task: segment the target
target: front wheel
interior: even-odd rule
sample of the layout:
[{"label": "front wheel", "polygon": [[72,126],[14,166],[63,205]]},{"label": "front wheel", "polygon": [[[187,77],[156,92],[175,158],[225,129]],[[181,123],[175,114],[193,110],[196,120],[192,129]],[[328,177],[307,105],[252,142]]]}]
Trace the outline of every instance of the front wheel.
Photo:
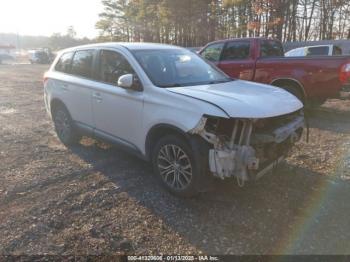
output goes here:
[{"label": "front wheel", "polygon": [[197,165],[192,148],[188,145],[184,139],[174,135],[169,135],[160,139],[153,150],[152,161],[154,170],[167,190],[176,195],[182,197],[190,197],[195,195],[199,192],[196,189],[197,182],[199,177]]}]

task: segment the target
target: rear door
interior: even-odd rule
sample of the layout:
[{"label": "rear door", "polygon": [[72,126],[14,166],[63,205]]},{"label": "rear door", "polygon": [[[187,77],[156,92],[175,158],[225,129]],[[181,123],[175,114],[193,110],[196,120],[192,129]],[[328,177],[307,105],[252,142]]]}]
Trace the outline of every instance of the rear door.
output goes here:
[{"label": "rear door", "polygon": [[63,88],[67,95],[68,104],[69,110],[73,119],[80,124],[92,130],[93,126],[91,95],[92,91],[90,90],[95,86],[93,67],[95,62],[96,56],[96,50],[91,49],[87,50],[79,50],[75,52],[72,61],[70,72],[71,76],[68,82],[65,83]]},{"label": "rear door", "polygon": [[92,73],[92,68],[94,57],[94,50],[85,50],[83,51],[72,51],[62,54],[62,55],[55,66],[54,70],[59,73],[52,80],[54,84],[57,96],[61,99],[66,106],[73,120],[82,124],[92,127],[93,123],[92,121],[91,98],[91,91],[88,87],[94,84],[91,80],[93,78]]},{"label": "rear door", "polygon": [[255,64],[255,60],[251,54],[253,52],[250,40],[234,40],[236,41],[231,41],[227,43],[224,47],[221,57],[220,62],[218,66],[222,70],[227,74],[232,77],[241,79],[246,80],[252,80],[254,76]]}]

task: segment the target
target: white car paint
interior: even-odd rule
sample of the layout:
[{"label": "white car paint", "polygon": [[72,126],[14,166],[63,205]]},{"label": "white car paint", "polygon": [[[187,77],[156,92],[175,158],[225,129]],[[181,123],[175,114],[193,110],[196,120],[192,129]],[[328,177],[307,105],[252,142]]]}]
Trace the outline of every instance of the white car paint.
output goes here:
[{"label": "white car paint", "polygon": [[279,88],[261,84],[257,84],[246,81],[238,80],[232,82],[210,85],[191,87],[185,87],[169,88],[169,91],[209,102],[210,103],[217,105],[231,117],[234,118],[267,118],[290,113],[298,110],[303,107],[302,103],[291,94]]},{"label": "white car paint", "polygon": [[[253,119],[277,116],[295,112],[303,107],[302,103],[295,97],[282,89],[265,85],[243,81],[234,81],[227,83],[201,86],[168,88],[160,88],[154,85],[130,51],[138,49],[165,49],[180,48],[168,45],[132,43],[109,43],[84,46],[64,50],[58,54],[56,59],[50,69],[45,75],[45,102],[47,110],[51,114],[50,104],[54,99],[58,99],[65,104],[73,119],[97,134],[103,132],[138,150],[144,155],[146,154],[146,140],[148,132],[155,126],[165,124],[173,126],[187,133],[196,127],[204,115],[214,116],[224,118],[248,118]],[[142,92],[121,88],[117,86],[99,82],[55,71],[54,66],[63,53],[84,49],[109,50],[119,52],[127,59],[139,77],[143,87]]]},{"label": "white car paint", "polygon": [[336,48],[340,49],[334,45],[318,45],[314,46],[307,46],[293,49],[285,53],[285,56],[288,57],[307,56],[308,56],[309,52],[312,52],[313,49],[318,48],[326,48],[326,53],[325,51],[323,55],[327,56],[331,56],[334,55],[335,49]]}]

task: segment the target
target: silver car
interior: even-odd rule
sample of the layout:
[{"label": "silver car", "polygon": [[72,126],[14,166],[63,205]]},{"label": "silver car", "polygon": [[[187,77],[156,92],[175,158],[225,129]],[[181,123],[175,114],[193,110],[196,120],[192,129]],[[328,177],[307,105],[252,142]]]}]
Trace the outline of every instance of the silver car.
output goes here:
[{"label": "silver car", "polygon": [[233,79],[194,53],[183,48],[167,45],[139,43],[110,43],[77,47],[61,51],[44,78],[46,108],[53,120],[58,137],[67,146],[78,142],[82,135],[98,137],[120,146],[152,163],[156,174],[167,189],[178,196],[187,197],[206,190],[212,179],[237,179],[240,185],[249,180],[256,180],[277,165],[301,137],[304,125],[303,104],[291,94],[281,89],[271,86]]}]

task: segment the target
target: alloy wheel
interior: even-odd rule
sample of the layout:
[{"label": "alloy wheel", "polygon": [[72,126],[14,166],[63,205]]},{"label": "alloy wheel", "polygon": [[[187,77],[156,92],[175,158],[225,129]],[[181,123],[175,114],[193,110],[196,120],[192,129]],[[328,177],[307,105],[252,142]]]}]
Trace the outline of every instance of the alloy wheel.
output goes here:
[{"label": "alloy wheel", "polygon": [[190,184],[193,177],[193,173],[191,161],[189,157],[183,149],[176,145],[168,144],[161,147],[159,151],[157,159],[157,163],[160,175],[164,182],[170,187],[175,190],[183,190],[187,188]]},{"label": "alloy wheel", "polygon": [[64,111],[60,110],[56,113],[55,118],[55,125],[57,133],[58,136],[64,141],[66,141],[71,134],[71,129],[70,120],[68,116]]}]

